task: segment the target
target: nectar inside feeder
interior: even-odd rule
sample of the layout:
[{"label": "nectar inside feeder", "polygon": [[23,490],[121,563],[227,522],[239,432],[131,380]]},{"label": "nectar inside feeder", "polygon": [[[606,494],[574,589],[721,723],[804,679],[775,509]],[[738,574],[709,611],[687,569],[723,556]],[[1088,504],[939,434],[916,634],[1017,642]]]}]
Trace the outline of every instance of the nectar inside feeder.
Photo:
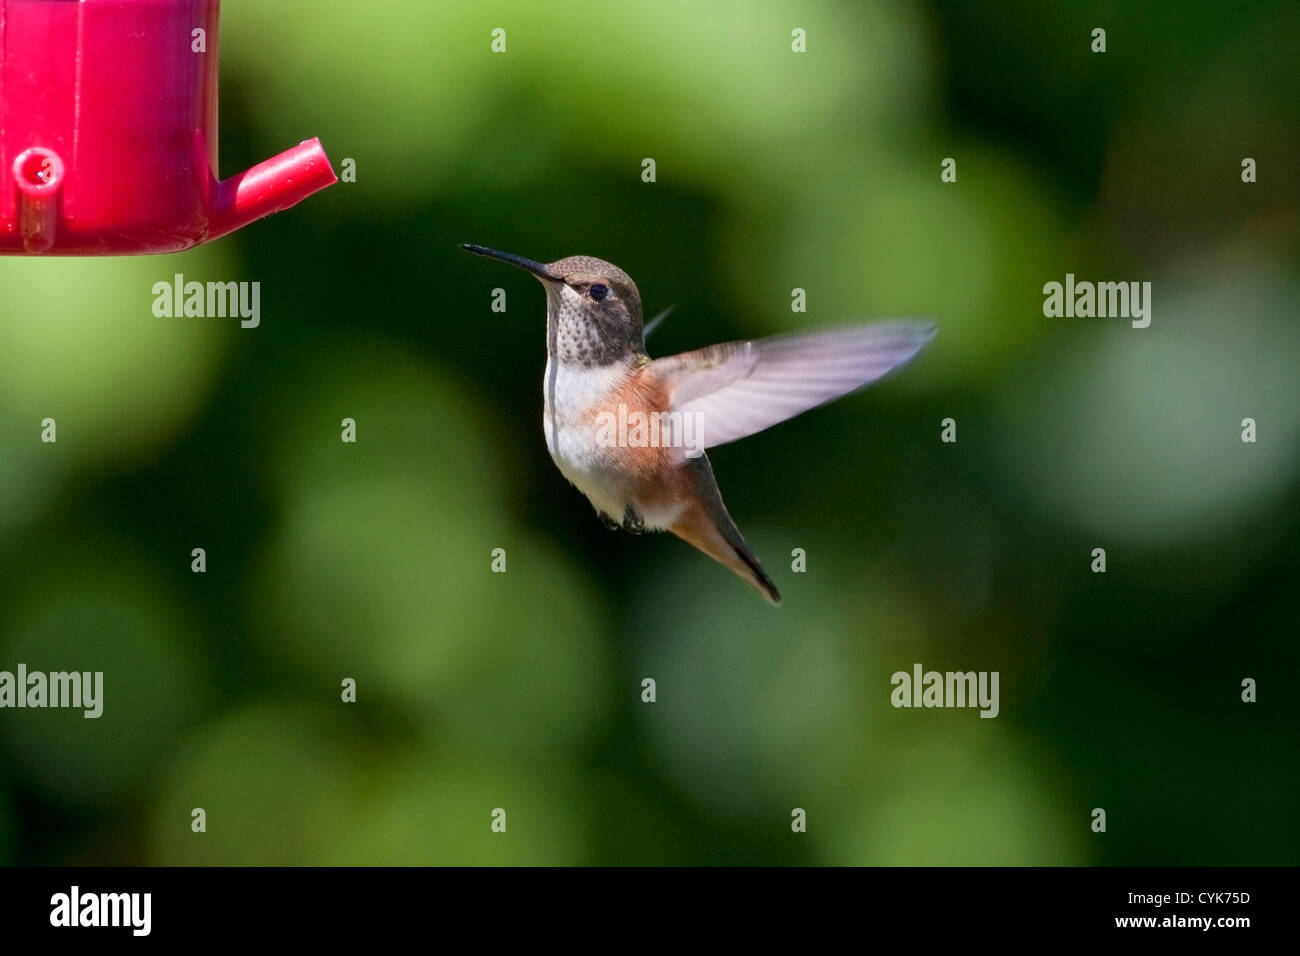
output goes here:
[{"label": "nectar inside feeder", "polygon": [[217,180],[219,0],[0,0],[0,254],[111,255],[177,252],[220,237],[262,217],[287,208],[338,180],[318,140],[313,138],[226,180]]}]

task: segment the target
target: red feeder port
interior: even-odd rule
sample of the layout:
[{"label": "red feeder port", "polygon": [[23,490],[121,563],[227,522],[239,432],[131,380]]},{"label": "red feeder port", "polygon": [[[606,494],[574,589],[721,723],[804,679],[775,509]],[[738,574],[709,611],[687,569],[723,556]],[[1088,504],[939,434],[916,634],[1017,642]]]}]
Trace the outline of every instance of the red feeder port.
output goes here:
[{"label": "red feeder port", "polygon": [[216,180],[219,0],[0,0],[0,254],[114,255],[176,252],[219,237],[271,213],[285,209],[338,180],[318,140],[309,140],[224,181]]}]

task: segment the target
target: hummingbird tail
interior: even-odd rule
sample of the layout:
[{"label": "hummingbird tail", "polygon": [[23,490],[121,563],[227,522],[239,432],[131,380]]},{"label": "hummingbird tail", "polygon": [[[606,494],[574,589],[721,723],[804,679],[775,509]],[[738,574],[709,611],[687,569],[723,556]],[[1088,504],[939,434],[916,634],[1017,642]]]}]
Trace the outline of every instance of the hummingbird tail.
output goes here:
[{"label": "hummingbird tail", "polygon": [[773,606],[780,606],[781,597],[776,587],[746,543],[723,503],[706,456],[701,456],[686,466],[695,468],[697,498],[678,521],[667,530],[731,570],[749,583]]},{"label": "hummingbird tail", "polygon": [[779,606],[782,600],[776,587],[728,517],[724,526],[702,510],[697,508],[689,512],[669,529],[675,535],[731,570],[752,585],[772,605]]},{"label": "hummingbird tail", "polygon": [[782,601],[781,596],[775,584],[763,569],[758,559],[749,548],[732,523],[732,529],[735,533],[734,540],[728,539],[728,543],[736,557],[744,564],[743,570],[732,563],[728,566],[755,587],[770,604],[779,607]]}]

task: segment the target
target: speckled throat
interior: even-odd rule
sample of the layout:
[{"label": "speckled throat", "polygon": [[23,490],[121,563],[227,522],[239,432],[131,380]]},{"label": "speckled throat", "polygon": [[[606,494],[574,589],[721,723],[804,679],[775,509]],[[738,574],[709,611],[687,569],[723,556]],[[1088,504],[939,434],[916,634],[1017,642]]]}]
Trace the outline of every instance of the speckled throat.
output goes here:
[{"label": "speckled throat", "polygon": [[563,364],[592,368],[628,361],[646,351],[639,313],[632,323],[605,323],[597,316],[574,289],[562,283],[545,283],[547,299],[547,351],[553,359]]}]

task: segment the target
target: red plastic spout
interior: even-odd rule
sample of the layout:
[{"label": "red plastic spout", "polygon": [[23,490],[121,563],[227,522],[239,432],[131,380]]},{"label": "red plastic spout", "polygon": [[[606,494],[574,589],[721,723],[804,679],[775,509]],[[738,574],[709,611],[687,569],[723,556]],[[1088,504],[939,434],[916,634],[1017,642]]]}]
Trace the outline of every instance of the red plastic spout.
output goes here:
[{"label": "red plastic spout", "polygon": [[270,214],[289,208],[311,195],[338,181],[318,138],[313,138],[215,185],[210,208],[208,240],[216,239]]}]

